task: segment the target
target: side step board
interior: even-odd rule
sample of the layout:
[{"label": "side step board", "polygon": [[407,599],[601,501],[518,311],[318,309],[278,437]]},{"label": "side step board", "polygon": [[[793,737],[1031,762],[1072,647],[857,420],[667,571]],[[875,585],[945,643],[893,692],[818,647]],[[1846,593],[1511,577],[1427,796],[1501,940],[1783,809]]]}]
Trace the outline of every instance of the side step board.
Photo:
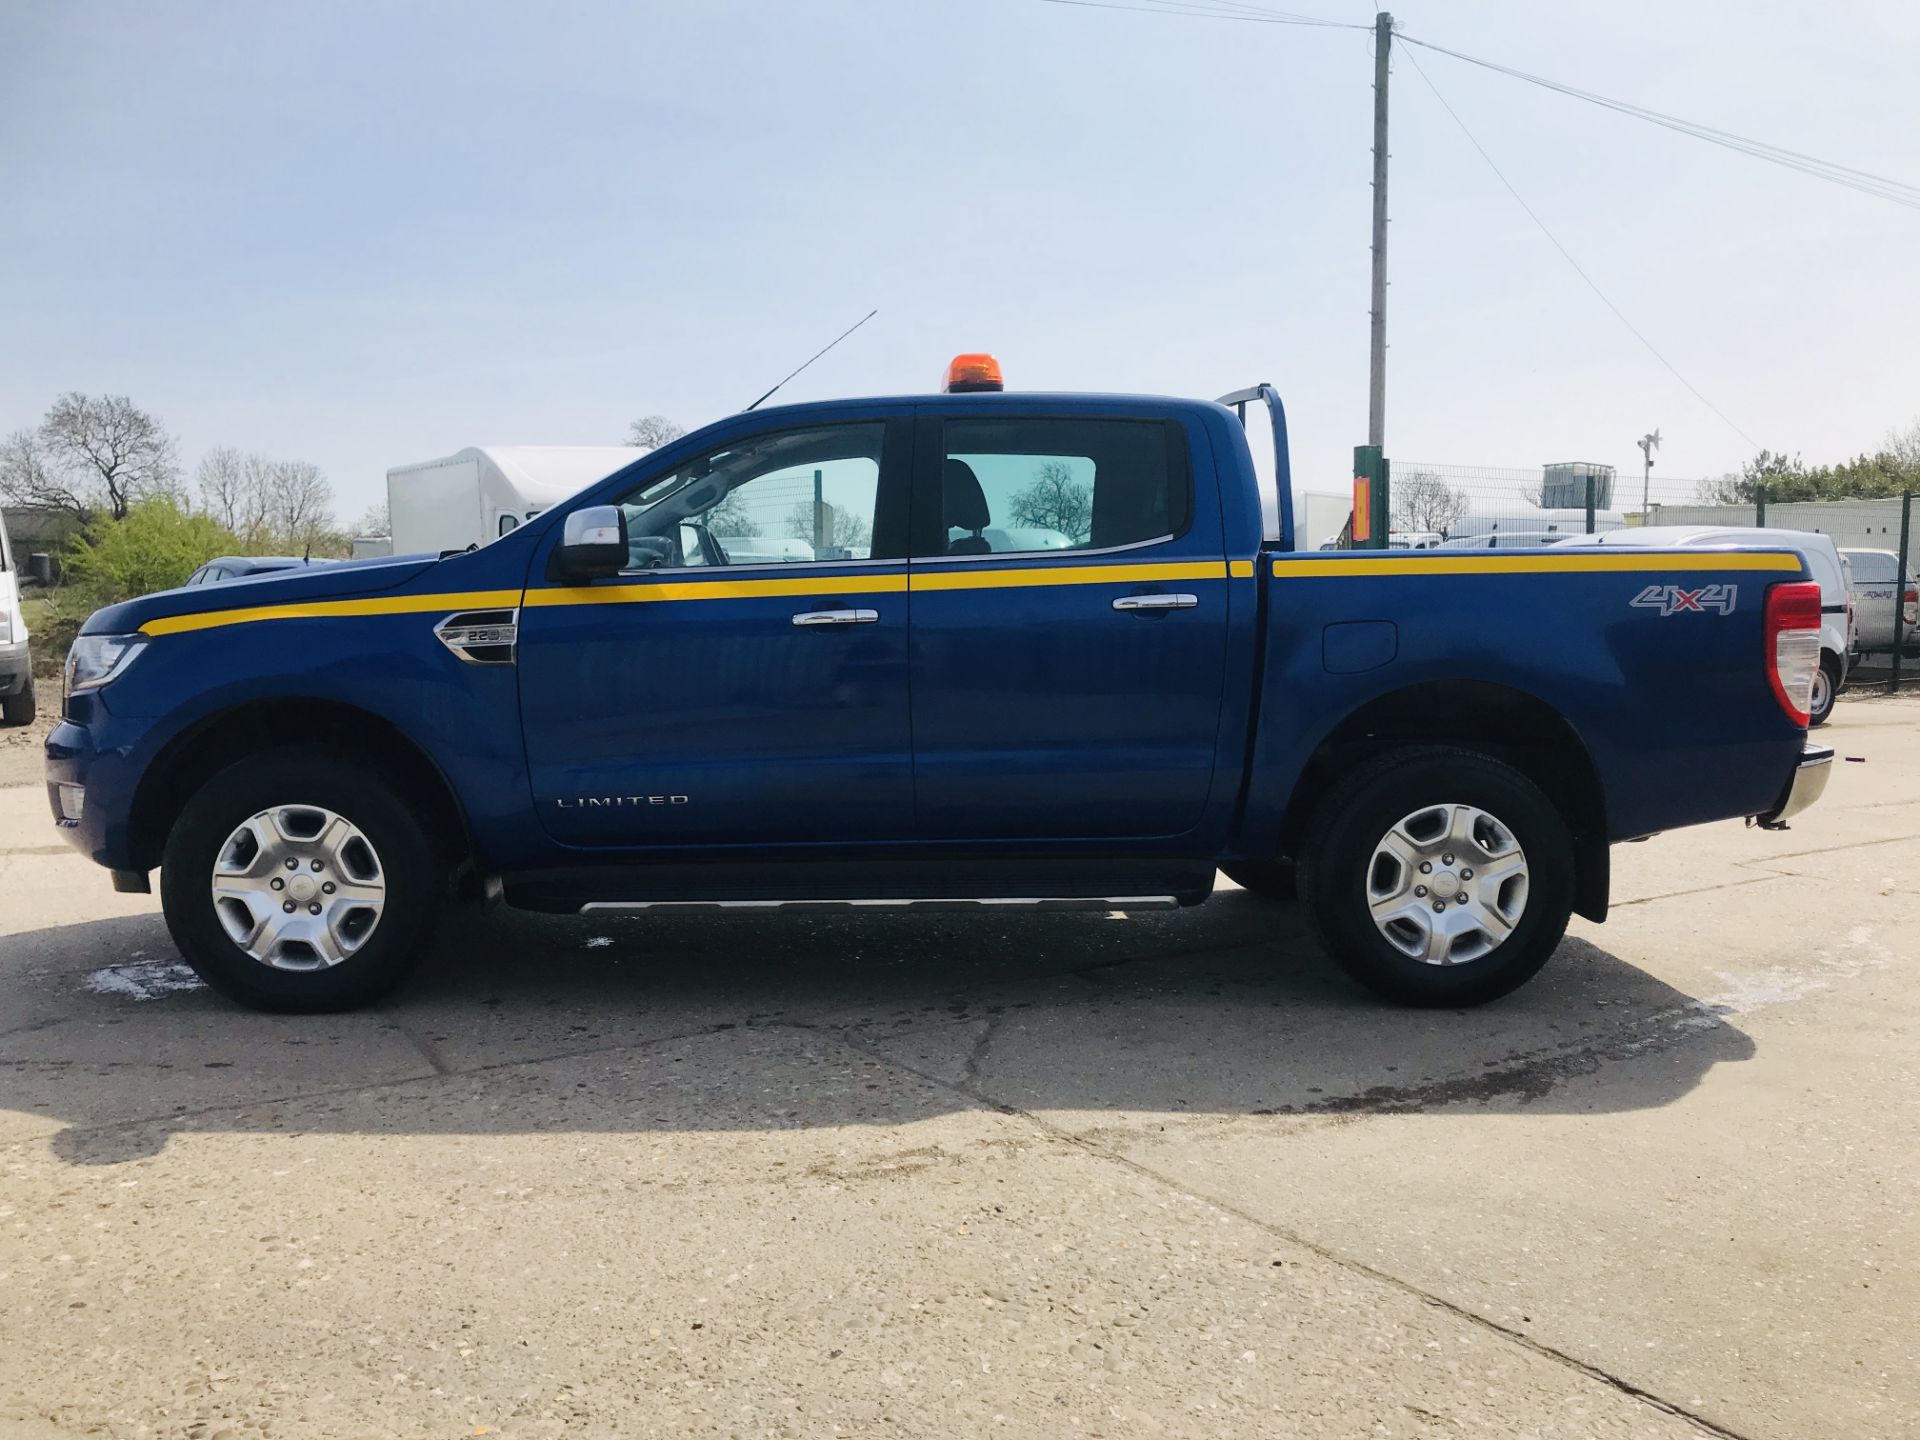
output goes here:
[{"label": "side step board", "polygon": [[799,910],[818,912],[962,911],[982,908],[1013,909],[1039,912],[1134,911],[1180,909],[1180,901],[1173,895],[1130,896],[1086,897],[909,898],[750,900],[629,900],[589,901],[579,906],[579,912],[722,912],[731,913]]},{"label": "side step board", "polygon": [[698,911],[711,913],[801,910],[853,913],[888,913],[945,909],[1011,912],[1148,910],[1200,904],[1211,894],[1215,873],[1211,860],[1159,857],[1028,857],[1019,861],[954,854],[936,858],[869,858],[811,861],[754,858],[695,862],[643,859],[537,872],[511,873],[501,877],[504,902],[517,908],[557,914]]}]

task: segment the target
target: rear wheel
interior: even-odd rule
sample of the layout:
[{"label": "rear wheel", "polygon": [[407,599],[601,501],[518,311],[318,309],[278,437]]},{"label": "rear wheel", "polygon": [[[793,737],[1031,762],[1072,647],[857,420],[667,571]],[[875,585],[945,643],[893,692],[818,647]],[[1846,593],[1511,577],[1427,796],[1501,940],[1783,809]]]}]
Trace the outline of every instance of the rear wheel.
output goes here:
[{"label": "rear wheel", "polygon": [[1824,725],[1830,719],[1841,684],[1841,673],[1839,661],[1832,653],[1823,651],[1819,667],[1814,676],[1810,706],[1810,728]]},{"label": "rear wheel", "polygon": [[240,1003],[263,1010],[314,1012],[349,1009],[371,1001],[397,985],[424,956],[445,887],[445,873],[420,822],[379,773],[330,753],[288,749],[250,756],[215,776],[188,802],[169,837],[163,858],[161,892],[168,928],[186,960],[209,984]]},{"label": "rear wheel", "polygon": [[1574,874],[1572,839],[1552,803],[1527,777],[1505,764],[1472,751],[1434,748],[1396,752],[1371,762],[1330,793],[1318,809],[1312,840],[1302,858],[1300,887],[1318,934],[1333,958],[1364,985],[1386,998],[1415,1006],[1469,1006],[1497,998],[1520,986],[1544,965],[1561,939],[1571,912]]}]

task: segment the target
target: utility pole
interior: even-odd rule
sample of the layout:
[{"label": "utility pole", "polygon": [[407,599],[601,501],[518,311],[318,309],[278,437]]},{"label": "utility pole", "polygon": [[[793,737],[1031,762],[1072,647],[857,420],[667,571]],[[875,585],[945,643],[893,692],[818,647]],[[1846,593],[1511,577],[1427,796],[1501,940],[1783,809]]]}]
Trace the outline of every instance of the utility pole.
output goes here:
[{"label": "utility pole", "polygon": [[1635,443],[1642,449],[1644,458],[1643,477],[1643,505],[1641,515],[1641,523],[1643,527],[1651,523],[1650,506],[1650,473],[1654,463],[1652,457],[1653,452],[1658,449],[1662,438],[1658,428]]},{"label": "utility pole", "polygon": [[1349,537],[1354,548],[1387,548],[1390,525],[1389,468],[1384,449],[1385,411],[1385,341],[1388,138],[1388,87],[1392,16],[1384,11],[1376,15],[1375,54],[1371,302],[1368,443],[1354,448],[1354,485]]},{"label": "utility pole", "polygon": [[1388,191],[1388,92],[1392,15],[1381,11],[1376,15],[1375,42],[1371,312],[1368,445],[1384,449]]}]

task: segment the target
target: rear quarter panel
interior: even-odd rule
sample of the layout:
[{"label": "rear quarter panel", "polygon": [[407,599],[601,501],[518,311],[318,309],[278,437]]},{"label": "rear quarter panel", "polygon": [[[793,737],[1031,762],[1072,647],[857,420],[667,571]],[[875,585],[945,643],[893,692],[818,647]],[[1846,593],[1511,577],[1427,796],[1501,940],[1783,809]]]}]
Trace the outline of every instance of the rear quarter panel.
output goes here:
[{"label": "rear quarter panel", "polygon": [[[1509,687],[1544,702],[1568,722],[1592,758],[1606,801],[1608,838],[1616,841],[1697,823],[1763,812],[1775,802],[1805,739],[1772,696],[1763,641],[1764,598],[1769,584],[1803,578],[1804,564],[1792,554],[1693,550],[1665,552],[1561,551],[1554,554],[1424,553],[1390,557],[1374,552],[1274,555],[1263,561],[1264,662],[1241,849],[1256,854],[1277,839],[1289,797],[1308,758],[1341,721],[1378,696],[1428,682],[1471,680]],[[1331,673],[1326,659],[1327,627],[1356,620],[1390,628],[1393,643],[1348,660],[1372,665],[1355,673]],[[1726,611],[1673,600],[1667,587],[1703,599],[1710,586],[1731,587]]]}]

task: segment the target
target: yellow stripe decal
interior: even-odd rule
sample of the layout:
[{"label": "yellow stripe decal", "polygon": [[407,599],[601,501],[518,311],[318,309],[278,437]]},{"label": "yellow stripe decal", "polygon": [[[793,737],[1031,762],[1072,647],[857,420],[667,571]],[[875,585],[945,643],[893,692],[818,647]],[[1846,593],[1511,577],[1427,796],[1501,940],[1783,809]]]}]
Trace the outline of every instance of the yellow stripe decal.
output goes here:
[{"label": "yellow stripe decal", "polygon": [[476,609],[509,608],[521,603],[521,591],[513,590],[377,597],[356,600],[322,601],[211,611],[156,618],[141,625],[141,634],[158,636],[275,619],[340,618]]},{"label": "yellow stripe decal", "polygon": [[1666,554],[1616,554],[1567,556],[1517,555],[1431,556],[1427,558],[1357,558],[1297,560],[1275,559],[1273,572],[1277,578],[1348,576],[1572,573],[1577,572],[1800,572],[1801,561],[1789,554],[1710,553]]},{"label": "yellow stripe decal", "polygon": [[833,594],[904,593],[909,585],[905,574],[866,575],[837,572],[814,577],[727,581],[664,582],[637,584],[530,589],[523,604],[532,607],[732,599]]},{"label": "yellow stripe decal", "polygon": [[735,580],[665,581],[621,584],[415,595],[332,601],[318,601],[212,611],[157,618],[140,627],[145,635],[158,636],[275,619],[346,618],[512,607],[538,607],[865,594],[1073,585],[1146,583],[1252,577],[1252,561],[1205,561],[1003,568],[915,570],[909,573],[824,572],[815,575]]},{"label": "yellow stripe decal", "polygon": [[1148,564],[1072,565],[1007,569],[961,569],[915,570],[912,575],[912,591],[927,591],[1113,583],[1146,583],[1187,580],[1224,579],[1229,575],[1226,560]]}]

